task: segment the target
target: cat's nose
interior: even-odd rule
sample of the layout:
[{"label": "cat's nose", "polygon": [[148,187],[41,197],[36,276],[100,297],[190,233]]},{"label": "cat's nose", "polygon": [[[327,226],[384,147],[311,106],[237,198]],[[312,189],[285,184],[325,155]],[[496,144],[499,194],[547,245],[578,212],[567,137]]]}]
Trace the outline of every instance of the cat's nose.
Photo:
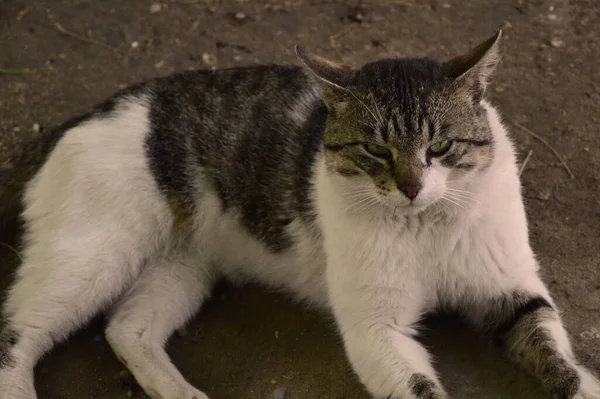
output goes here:
[{"label": "cat's nose", "polygon": [[399,190],[405,194],[408,199],[412,200],[417,197],[418,193],[422,189],[422,185],[412,185],[410,186],[398,186]]},{"label": "cat's nose", "polygon": [[418,194],[422,188],[423,176],[423,166],[417,163],[401,163],[396,167],[395,174],[398,189],[409,199],[412,200],[417,197]]}]

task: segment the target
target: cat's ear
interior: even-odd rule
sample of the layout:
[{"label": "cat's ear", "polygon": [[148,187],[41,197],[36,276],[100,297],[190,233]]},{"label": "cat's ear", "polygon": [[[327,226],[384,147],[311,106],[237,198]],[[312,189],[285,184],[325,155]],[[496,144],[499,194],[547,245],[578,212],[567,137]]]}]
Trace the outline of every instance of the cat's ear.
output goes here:
[{"label": "cat's ear", "polygon": [[456,57],[444,63],[443,66],[445,74],[454,82],[459,86],[465,86],[473,95],[475,101],[479,102],[482,98],[489,80],[499,61],[499,45],[503,30],[499,30],[495,35],[477,46],[465,54]]},{"label": "cat's ear", "polygon": [[354,73],[354,68],[345,64],[340,64],[319,56],[312,54],[304,49],[303,47],[296,45],[295,47],[295,51],[298,57],[308,69],[323,81],[329,85],[339,88],[346,89],[350,83]]}]

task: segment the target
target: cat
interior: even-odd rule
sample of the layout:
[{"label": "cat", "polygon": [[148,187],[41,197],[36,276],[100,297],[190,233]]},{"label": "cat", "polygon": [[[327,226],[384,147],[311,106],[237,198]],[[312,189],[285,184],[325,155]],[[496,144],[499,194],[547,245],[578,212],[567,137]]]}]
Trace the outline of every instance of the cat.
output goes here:
[{"label": "cat", "polygon": [[515,360],[538,377],[552,398],[600,399],[600,382],[576,360],[553,299],[538,275],[538,264],[531,249],[513,146],[495,108],[483,96],[499,58],[501,31],[467,53],[444,62],[427,59],[383,59],[356,68],[340,64],[295,47],[303,66],[266,65],[179,73],[126,88],[90,112],[63,125],[5,165],[1,173],[3,206],[22,193],[24,236],[23,260],[4,305],[4,324],[0,340],[0,399],[35,399],[33,368],[40,357],[99,312],[110,312],[105,338],[149,397],[167,399],[207,399],[207,395],[185,381],[164,350],[165,342],[198,311],[218,279],[256,280],[273,287],[284,287],[298,298],[333,312],[350,364],[370,395],[380,399],[448,399],[425,349],[415,340],[422,315],[440,308],[457,310],[471,324],[498,339]]}]

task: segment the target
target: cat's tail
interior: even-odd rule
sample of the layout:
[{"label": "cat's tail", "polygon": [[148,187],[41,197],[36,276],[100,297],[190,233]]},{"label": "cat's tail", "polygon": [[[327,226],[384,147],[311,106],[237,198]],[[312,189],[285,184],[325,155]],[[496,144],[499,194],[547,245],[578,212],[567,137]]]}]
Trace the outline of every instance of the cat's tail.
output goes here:
[{"label": "cat's tail", "polygon": [[11,226],[18,221],[23,208],[22,198],[27,183],[31,180],[44,164],[50,153],[65,131],[60,127],[49,132],[41,133],[37,136],[27,141],[17,152],[10,156],[8,160],[0,161],[0,228]]}]

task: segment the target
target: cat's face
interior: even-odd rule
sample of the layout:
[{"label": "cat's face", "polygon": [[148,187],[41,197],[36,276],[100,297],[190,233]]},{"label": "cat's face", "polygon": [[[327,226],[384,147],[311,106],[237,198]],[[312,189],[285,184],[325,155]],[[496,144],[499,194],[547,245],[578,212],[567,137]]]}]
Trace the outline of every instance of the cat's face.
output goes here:
[{"label": "cat's face", "polygon": [[[314,72],[330,83],[322,96],[329,110],[324,139],[324,149],[327,168],[341,186],[347,203],[358,213],[366,213],[374,207],[382,205],[395,212],[416,213],[435,203],[442,201],[461,207],[469,206],[470,194],[465,188],[473,174],[489,166],[493,156],[493,138],[487,122],[486,111],[480,104],[487,79],[496,63],[497,35],[476,48],[470,53],[444,64],[429,60],[385,60],[365,65],[356,71],[329,62]],[[315,57],[307,61],[299,54],[308,66],[314,66]],[[317,63],[326,61],[316,58]]]},{"label": "cat's face", "polygon": [[328,169],[347,181],[347,194],[356,193],[355,200],[367,203],[370,197],[391,207],[408,207],[412,211],[418,211],[429,205],[441,200],[454,202],[464,206],[468,205],[468,193],[464,192],[463,181],[468,180],[471,173],[483,169],[491,163],[493,142],[484,109],[465,92],[440,87],[432,88],[412,87],[413,92],[402,93],[407,101],[389,99],[372,88],[369,95],[346,98],[333,104],[329,112],[325,136],[325,157]]}]

